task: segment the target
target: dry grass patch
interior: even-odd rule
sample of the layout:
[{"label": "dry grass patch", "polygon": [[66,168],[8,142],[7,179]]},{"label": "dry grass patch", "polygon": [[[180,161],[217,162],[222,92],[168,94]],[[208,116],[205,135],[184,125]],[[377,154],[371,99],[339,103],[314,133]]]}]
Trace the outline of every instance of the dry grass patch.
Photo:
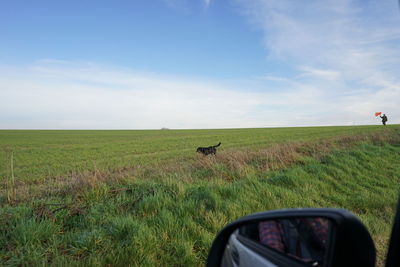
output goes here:
[{"label": "dry grass patch", "polygon": [[[295,164],[303,164],[307,157],[322,159],[324,155],[338,149],[347,149],[363,142],[369,142],[380,145],[385,143],[394,144],[400,144],[400,129],[388,129],[381,132],[346,136],[331,138],[314,142],[293,142],[282,144],[275,144],[264,148],[248,149],[234,149],[220,150],[216,156],[194,155],[191,159],[181,160],[173,159],[160,163],[145,165],[138,165],[134,167],[123,167],[111,170],[101,170],[97,168],[93,171],[73,172],[66,176],[55,177],[42,183],[32,185],[22,182],[11,183],[7,182],[1,186],[6,189],[0,191],[0,196],[7,196],[6,201],[10,203],[19,203],[37,197],[56,195],[63,195],[78,196],[91,189],[107,186],[111,191],[128,181],[139,180],[158,180],[172,177],[186,183],[190,183],[202,179],[208,180],[213,179],[220,179],[230,182],[253,175],[260,174],[285,168]],[[10,192],[14,193],[10,199]]]}]

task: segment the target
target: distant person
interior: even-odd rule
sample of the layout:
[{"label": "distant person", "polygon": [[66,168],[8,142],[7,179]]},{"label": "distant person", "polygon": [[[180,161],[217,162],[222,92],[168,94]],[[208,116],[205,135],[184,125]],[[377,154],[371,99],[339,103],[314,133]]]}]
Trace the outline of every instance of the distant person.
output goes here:
[{"label": "distant person", "polygon": [[381,115],[380,118],[382,119],[382,123],[385,127],[386,126],[386,122],[388,121],[387,117],[384,113],[382,117]]}]

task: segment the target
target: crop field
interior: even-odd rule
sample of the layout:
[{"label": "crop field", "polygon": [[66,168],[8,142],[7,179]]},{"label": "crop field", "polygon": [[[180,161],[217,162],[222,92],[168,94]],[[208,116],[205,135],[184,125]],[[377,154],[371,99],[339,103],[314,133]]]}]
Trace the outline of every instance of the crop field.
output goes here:
[{"label": "crop field", "polygon": [[[255,212],[274,209],[297,207],[335,207],[346,208],[359,216],[371,232],[378,250],[378,264],[382,265],[400,186],[400,125],[384,126],[314,127],[204,130],[70,131],[0,130],[0,265],[11,266],[19,265],[28,266],[199,266],[204,265],[210,245],[217,232],[225,225],[238,217]],[[216,156],[203,156],[195,152],[197,147],[214,145],[222,141]]]},{"label": "crop field", "polygon": [[254,148],[255,149],[281,143],[304,141],[304,142],[332,137],[368,133],[382,128],[377,126],[360,126],[358,127],[315,127],[293,128],[238,129],[216,130],[155,130],[131,131],[127,130],[115,131],[18,131],[6,130],[0,131],[0,176],[5,177],[10,164],[10,153],[13,152],[14,175],[19,182],[34,183],[43,182],[50,178],[87,171],[100,170],[114,172],[119,170],[168,161],[186,160],[196,156],[195,149],[199,146],[207,146],[214,145],[221,141],[222,145],[220,151],[232,149]]}]

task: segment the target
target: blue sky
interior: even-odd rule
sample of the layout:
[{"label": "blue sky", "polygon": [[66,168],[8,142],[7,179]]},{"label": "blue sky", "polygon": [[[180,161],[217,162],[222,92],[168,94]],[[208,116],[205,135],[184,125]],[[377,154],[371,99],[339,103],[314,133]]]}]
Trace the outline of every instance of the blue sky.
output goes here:
[{"label": "blue sky", "polygon": [[223,78],[242,77],[262,73],[269,63],[262,59],[265,55],[259,32],[251,29],[235,10],[235,6],[228,1],[213,1],[207,9],[203,1],[168,1],[154,0],[147,1],[10,1],[2,6],[2,35],[5,41],[1,45],[0,56],[8,63],[35,61],[39,59],[56,59],[60,60],[98,62],[105,64],[119,65],[151,72],[169,73],[190,76]]},{"label": "blue sky", "polygon": [[390,123],[400,123],[400,91],[398,70],[400,66],[400,16],[397,0],[358,1],[342,0],[264,0],[163,0],[141,1],[28,1],[6,0],[0,2],[0,129],[131,129],[257,127],[374,124],[380,121],[372,115],[376,110],[387,113]]}]

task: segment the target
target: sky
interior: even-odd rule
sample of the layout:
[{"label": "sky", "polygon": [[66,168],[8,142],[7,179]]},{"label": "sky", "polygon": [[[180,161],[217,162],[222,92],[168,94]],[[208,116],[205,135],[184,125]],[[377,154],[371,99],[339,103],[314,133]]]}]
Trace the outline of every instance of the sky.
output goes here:
[{"label": "sky", "polygon": [[0,4],[0,129],[161,129],[236,128],[380,124],[374,113],[380,111],[387,114],[390,123],[400,123],[400,21],[399,2],[395,0],[154,0],[123,1],[89,0],[84,1],[20,0],[2,0]]}]

